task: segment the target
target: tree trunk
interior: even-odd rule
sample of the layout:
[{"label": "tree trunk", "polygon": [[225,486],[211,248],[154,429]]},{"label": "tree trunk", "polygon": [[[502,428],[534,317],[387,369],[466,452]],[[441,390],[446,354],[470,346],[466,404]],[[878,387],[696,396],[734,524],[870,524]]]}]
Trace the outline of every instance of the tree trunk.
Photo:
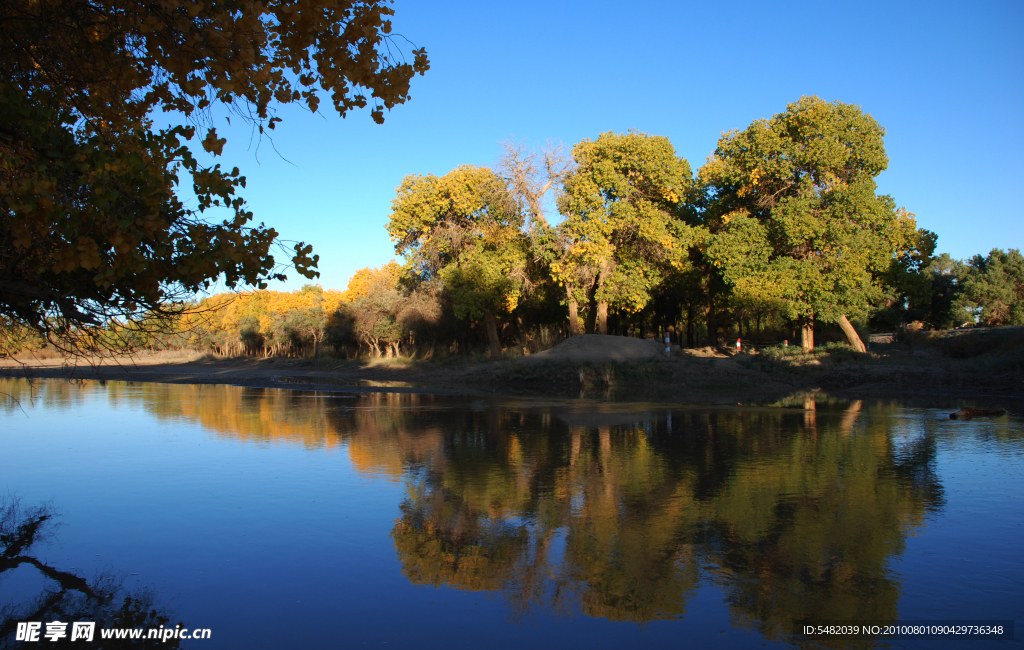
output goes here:
[{"label": "tree trunk", "polygon": [[695,312],[693,305],[691,303],[687,305],[686,316],[686,348],[695,348],[695,326],[694,322]]},{"label": "tree trunk", "polygon": [[607,334],[607,302],[602,300],[598,302],[597,296],[602,293],[602,289],[607,275],[608,262],[605,261],[601,263],[596,280],[593,286],[590,301],[590,312],[588,315],[588,333],[594,333]]},{"label": "tree trunk", "polygon": [[706,296],[706,303],[705,305],[708,342],[709,347],[718,347],[718,337],[717,326],[713,295],[709,286]]},{"label": "tree trunk", "polygon": [[801,344],[804,351],[809,352],[813,351],[814,347],[814,319],[812,315],[801,319]]},{"label": "tree trunk", "polygon": [[570,336],[580,333],[579,327],[578,306],[575,299],[570,299],[568,304],[569,316],[569,322]]},{"label": "tree trunk", "polygon": [[487,333],[490,345],[490,350],[492,359],[501,359],[501,347],[498,335],[495,316],[490,312],[485,312],[485,321]]},{"label": "tree trunk", "polygon": [[846,335],[849,342],[853,348],[859,352],[867,352],[866,348],[856,331],[845,315],[841,315],[838,322],[843,331]]},{"label": "tree trunk", "polygon": [[585,323],[585,330],[587,334],[594,334],[595,330],[597,311],[597,304],[595,299],[591,298],[587,317]]}]

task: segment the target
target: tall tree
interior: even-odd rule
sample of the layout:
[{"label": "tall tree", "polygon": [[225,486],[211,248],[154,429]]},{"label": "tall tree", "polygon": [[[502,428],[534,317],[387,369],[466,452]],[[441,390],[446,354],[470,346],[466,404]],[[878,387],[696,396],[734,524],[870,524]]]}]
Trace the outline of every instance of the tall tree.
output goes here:
[{"label": "tall tree", "polygon": [[565,218],[561,226],[570,244],[570,264],[573,269],[589,268],[596,279],[590,312],[596,311],[600,334],[607,334],[607,312],[609,304],[633,312],[642,309],[650,299],[652,289],[660,282],[666,269],[684,264],[693,235],[692,228],[679,218],[680,204],[692,182],[690,167],[686,160],[677,156],[668,138],[636,132],[621,134],[609,132],[600,135],[596,141],[584,140],[572,148],[577,167],[566,177],[564,194],[560,197],[559,208]]},{"label": "tall tree", "polygon": [[803,348],[812,350],[814,321],[838,323],[856,349],[865,349],[847,314],[864,314],[869,304],[882,296],[881,276],[889,269],[896,254],[911,246],[918,230],[912,214],[897,209],[892,197],[876,194],[875,178],[889,163],[883,145],[884,128],[857,106],[805,96],[771,119],[757,120],[743,131],[726,133],[700,174],[713,188],[713,206],[725,226],[708,254],[730,284],[782,302],[801,326]]},{"label": "tall tree", "polygon": [[529,218],[527,226],[531,244],[531,275],[552,286],[568,309],[570,335],[579,333],[578,312],[579,295],[593,284],[585,268],[576,267],[570,258],[570,245],[563,230],[550,224],[546,216],[546,197],[553,194],[556,199],[561,195],[564,181],[573,168],[573,160],[563,145],[550,143],[542,149],[532,149],[520,143],[502,142],[503,151],[496,169],[506,180],[509,191],[516,202],[525,207]]},{"label": "tall tree", "polygon": [[505,181],[486,167],[462,166],[443,176],[406,176],[398,190],[387,227],[398,254],[407,257],[409,270],[421,279],[440,278],[450,296],[457,317],[484,320],[492,356],[501,357],[501,346],[497,328],[497,318],[514,310],[523,292],[532,286],[526,272],[529,244],[523,229],[523,212],[508,191]]},{"label": "tall tree", "polygon": [[[200,137],[204,151],[219,156],[226,141],[212,128],[215,106],[249,122],[260,135],[277,125],[276,106],[299,102],[315,112],[325,91],[339,115],[372,104],[372,119],[381,123],[384,111],[408,100],[410,79],[429,68],[424,50],[414,50],[412,64],[396,58],[386,0],[291,0],[200,2],[173,0],[149,3],[108,0],[3,0],[0,4],[0,234],[0,314],[64,341],[80,327],[100,325],[112,318],[175,312],[168,304],[223,278],[227,285],[263,285],[267,279],[282,278],[271,251],[279,236],[273,228],[248,225],[253,216],[236,192],[246,184],[239,170],[199,163],[188,142]],[[301,241],[291,253],[291,263],[302,276],[315,277],[317,257]],[[191,183],[199,204],[196,210],[188,209],[174,192],[179,179]],[[156,110],[173,117],[171,126],[155,129],[149,115]],[[210,218],[206,211],[219,206],[227,209],[228,218]]]}]

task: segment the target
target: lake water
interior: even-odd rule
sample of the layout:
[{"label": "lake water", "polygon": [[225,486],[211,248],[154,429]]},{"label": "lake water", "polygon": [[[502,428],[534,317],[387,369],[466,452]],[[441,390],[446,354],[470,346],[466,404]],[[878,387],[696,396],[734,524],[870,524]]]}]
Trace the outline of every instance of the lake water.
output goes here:
[{"label": "lake water", "polygon": [[[26,621],[48,594],[65,598],[63,621],[87,620],[88,599],[44,570],[81,577],[118,599],[149,593],[155,621],[211,630],[211,639],[179,641],[182,648],[440,648],[793,647],[1022,647],[1023,629],[1012,640],[916,639],[809,641],[796,633],[802,624],[829,621],[1011,620],[1024,622],[1024,423],[1018,413],[969,421],[949,421],[950,405],[841,400],[806,394],[775,405],[716,407],[572,400],[492,399],[400,393],[320,393],[222,386],[0,380],[0,418],[0,487],[10,527],[41,513],[53,515],[22,555],[37,560],[0,573],[0,622]],[[21,643],[8,634],[1,647],[55,647],[51,642]]]}]

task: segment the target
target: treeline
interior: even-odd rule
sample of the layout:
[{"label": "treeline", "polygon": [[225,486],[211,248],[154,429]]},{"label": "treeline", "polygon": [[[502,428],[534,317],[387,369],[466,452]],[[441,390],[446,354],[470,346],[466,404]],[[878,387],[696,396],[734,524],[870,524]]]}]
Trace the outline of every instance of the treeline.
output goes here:
[{"label": "treeline", "polygon": [[[882,126],[855,106],[805,96],[774,117],[723,135],[715,151],[695,174],[666,138],[639,133],[606,133],[575,145],[569,155],[558,149],[535,152],[509,144],[495,168],[461,166],[443,176],[407,176],[397,191],[387,229],[405,263],[399,280],[401,297],[426,296],[435,309],[431,318],[421,310],[409,321],[393,310],[394,323],[422,340],[451,341],[457,332],[475,331],[497,357],[505,347],[523,347],[536,332],[670,335],[684,346],[713,345],[732,335],[760,341],[799,339],[806,350],[814,347],[815,338],[845,338],[855,349],[864,350],[862,335],[867,330],[890,330],[911,324],[933,328],[1024,323],[1024,266],[1019,250],[997,251],[961,263],[934,252],[938,236],[917,226],[914,215],[877,190],[875,179],[887,166]],[[553,220],[544,207],[553,203],[559,216]],[[455,321],[462,326],[425,327]]]},{"label": "treeline", "polygon": [[[344,291],[324,291],[320,286],[308,285],[301,290],[294,292],[259,291],[214,295],[197,302],[179,306],[176,317],[170,318],[146,315],[129,322],[110,322],[105,327],[76,333],[75,349],[102,351],[160,351],[169,349],[207,351],[226,356],[304,356],[317,354],[325,338],[331,316],[345,299]],[[4,327],[4,351],[36,351],[47,347],[48,341],[32,328]]]},{"label": "treeline", "polygon": [[[789,338],[812,350],[816,341],[843,339],[860,351],[866,331],[890,331],[908,325],[941,329],[971,324],[995,325],[1024,324],[1024,258],[1018,250],[995,250],[963,262],[935,253],[937,235],[917,227],[914,215],[877,190],[875,179],[887,166],[882,127],[859,107],[806,96],[776,116],[724,134],[707,162],[695,173],[666,138],[637,132],[604,134],[571,147],[534,151],[509,143],[494,168],[463,165],[444,175],[409,175],[398,188],[386,228],[403,262],[357,272],[344,292],[310,285],[295,293],[264,291],[212,297],[186,307],[178,320],[109,325],[102,334],[131,349],[189,347],[230,355],[307,356],[322,353],[382,356],[488,351],[497,358],[509,349],[528,353],[579,332],[668,337],[684,346],[718,345],[726,336],[767,343]],[[42,344],[9,334],[5,351]]]}]

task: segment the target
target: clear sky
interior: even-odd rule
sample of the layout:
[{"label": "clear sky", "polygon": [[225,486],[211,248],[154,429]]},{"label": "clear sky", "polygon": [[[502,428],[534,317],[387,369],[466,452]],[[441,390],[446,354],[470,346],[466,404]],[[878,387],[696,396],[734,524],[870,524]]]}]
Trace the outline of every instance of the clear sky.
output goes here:
[{"label": "clear sky", "polygon": [[[384,125],[374,125],[367,110],[339,118],[325,101],[316,115],[294,107],[284,111],[272,143],[250,144],[249,130],[218,123],[218,132],[229,137],[221,164],[240,167],[249,180],[245,195],[256,220],[278,229],[283,239],[307,241],[320,256],[321,285],[341,289],[356,269],[384,264],[395,255],[384,227],[396,188],[406,174],[444,173],[461,164],[493,165],[503,139],[571,144],[607,131],[637,130],[668,137],[696,171],[714,148],[720,133],[778,113],[805,94],[859,105],[885,127],[889,167],[878,179],[880,190],[917,215],[919,226],[939,233],[938,250],[962,259],[995,248],[1024,248],[1020,194],[1024,186],[1024,2],[656,2],[630,3],[521,1],[510,3],[396,0],[395,30],[428,51],[432,69],[413,80],[410,101],[387,114]],[[296,289],[305,282],[292,271],[290,282],[272,288]]]}]

